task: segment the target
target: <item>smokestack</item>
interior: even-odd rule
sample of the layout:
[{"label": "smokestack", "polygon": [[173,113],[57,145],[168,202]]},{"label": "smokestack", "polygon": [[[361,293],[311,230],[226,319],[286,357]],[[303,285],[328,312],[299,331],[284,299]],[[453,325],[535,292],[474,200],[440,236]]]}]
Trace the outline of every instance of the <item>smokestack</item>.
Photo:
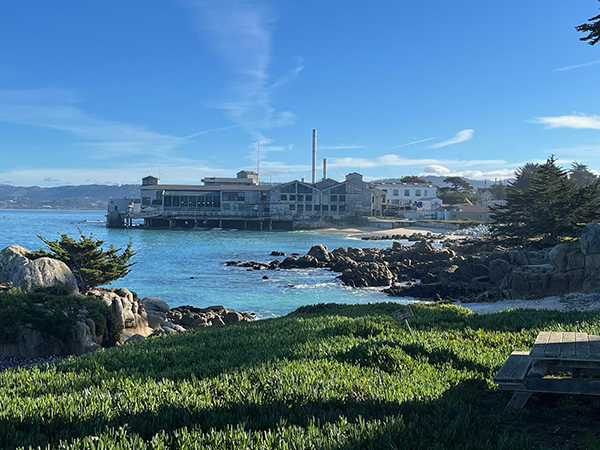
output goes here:
[{"label": "smokestack", "polygon": [[327,158],[323,159],[323,179],[327,179]]},{"label": "smokestack", "polygon": [[313,128],[313,135],[312,166],[312,184],[316,184],[316,162],[317,140],[317,130]]}]

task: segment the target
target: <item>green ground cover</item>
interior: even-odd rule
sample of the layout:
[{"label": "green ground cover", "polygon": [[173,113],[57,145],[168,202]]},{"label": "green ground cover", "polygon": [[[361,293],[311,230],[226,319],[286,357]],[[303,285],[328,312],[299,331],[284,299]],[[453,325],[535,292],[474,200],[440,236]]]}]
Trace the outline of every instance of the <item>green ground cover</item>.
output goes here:
[{"label": "green ground cover", "polygon": [[467,449],[600,448],[600,430],[596,427],[600,402],[592,398],[561,396],[534,396],[522,412],[509,414],[503,412],[511,394],[496,390],[492,377],[513,350],[529,349],[539,330],[569,330],[600,334],[600,313],[568,313],[516,310],[482,316],[452,305],[414,306],[413,337],[390,317],[398,304],[383,303],[374,305],[321,305],[306,307],[280,318],[166,335],[64,361],[54,366],[10,370],[0,373],[0,448],[153,449],[269,449]]}]

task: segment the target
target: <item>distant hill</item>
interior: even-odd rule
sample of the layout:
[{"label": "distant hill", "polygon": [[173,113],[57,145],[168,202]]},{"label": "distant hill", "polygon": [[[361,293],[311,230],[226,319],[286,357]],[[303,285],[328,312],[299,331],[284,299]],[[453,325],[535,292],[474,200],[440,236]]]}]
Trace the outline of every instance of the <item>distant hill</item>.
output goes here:
[{"label": "distant hill", "polygon": [[45,188],[35,186],[25,187],[0,184],[0,209],[36,209],[40,208],[51,209],[94,209],[103,210],[107,208],[108,200],[112,197],[123,198],[140,197],[140,185],[125,185],[117,186],[95,185],[64,186]]}]

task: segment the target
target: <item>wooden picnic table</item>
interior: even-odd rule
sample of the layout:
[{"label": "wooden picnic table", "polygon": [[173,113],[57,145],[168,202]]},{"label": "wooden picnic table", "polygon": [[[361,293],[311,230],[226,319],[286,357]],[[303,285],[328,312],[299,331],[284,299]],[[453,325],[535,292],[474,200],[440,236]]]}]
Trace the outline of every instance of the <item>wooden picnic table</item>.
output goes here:
[{"label": "wooden picnic table", "polygon": [[[600,381],[588,377],[595,371],[600,371],[600,336],[577,332],[540,332],[530,352],[514,351],[496,375],[495,380],[500,389],[516,391],[508,406],[518,409],[522,408],[532,393],[547,393],[593,395],[600,395]],[[571,376],[562,376],[544,377],[555,372],[568,372]]]}]

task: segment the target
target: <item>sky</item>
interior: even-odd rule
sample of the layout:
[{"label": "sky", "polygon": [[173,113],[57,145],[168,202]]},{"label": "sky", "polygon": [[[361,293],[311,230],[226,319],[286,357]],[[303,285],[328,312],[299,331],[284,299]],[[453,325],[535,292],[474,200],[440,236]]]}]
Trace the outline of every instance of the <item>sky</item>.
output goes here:
[{"label": "sky", "polygon": [[311,177],[312,129],[318,129],[317,179],[322,177],[322,159],[327,158],[328,176],[338,180],[357,170],[368,180],[415,175],[462,176],[475,179],[511,178],[514,170],[528,162],[542,162],[553,153],[566,169],[574,160],[600,172],[600,47],[580,42],[574,27],[599,13],[600,4],[594,0],[427,1],[281,0],[104,0],[100,2],[23,0],[3,3],[0,28],[0,184],[49,186],[88,184],[138,184],[145,175],[159,176],[164,184],[198,184],[203,177],[234,177],[239,170],[259,170],[262,182],[278,182]]}]

